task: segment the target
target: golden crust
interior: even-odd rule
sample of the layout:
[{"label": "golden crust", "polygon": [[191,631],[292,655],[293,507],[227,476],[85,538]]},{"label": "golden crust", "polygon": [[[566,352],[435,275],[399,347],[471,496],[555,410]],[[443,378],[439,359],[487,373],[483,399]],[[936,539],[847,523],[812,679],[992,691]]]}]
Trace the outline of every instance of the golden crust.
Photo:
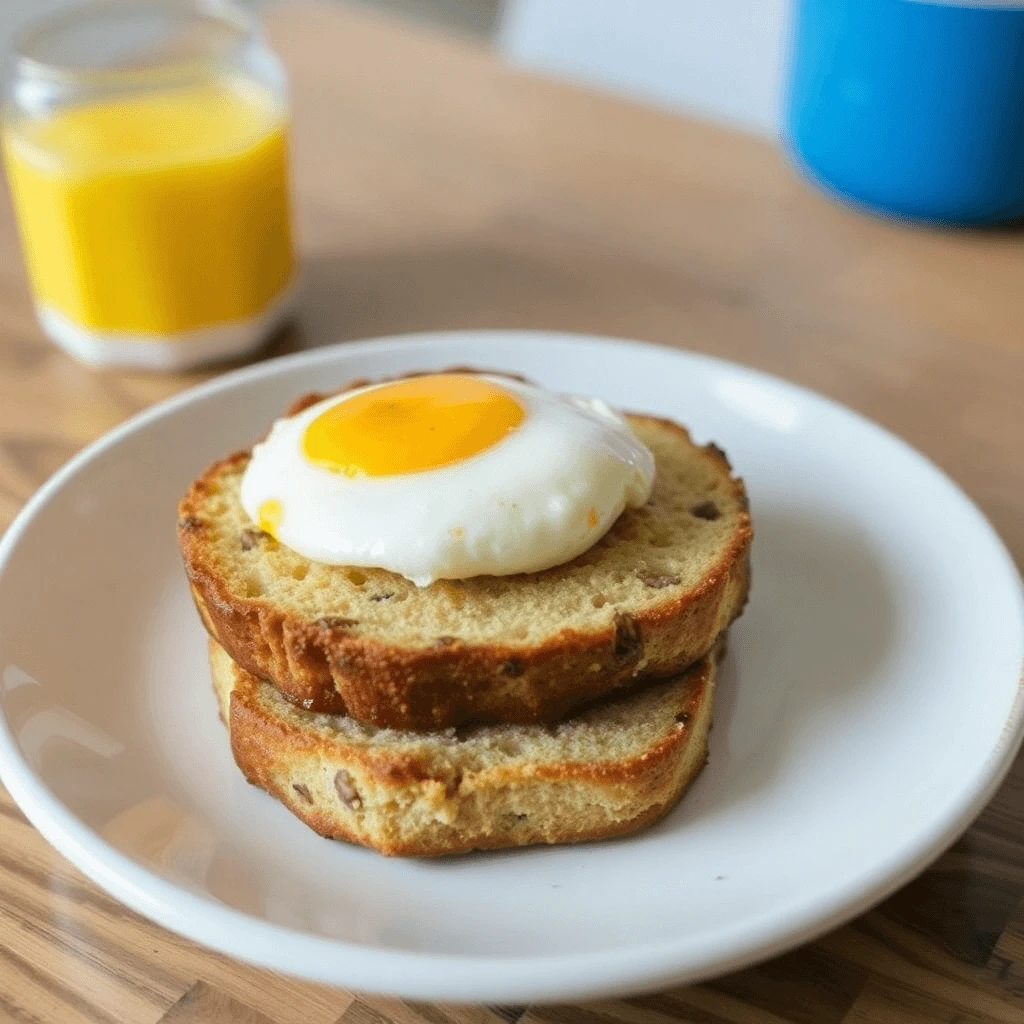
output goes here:
[{"label": "golden crust", "polygon": [[[244,469],[249,453],[239,452],[211,466],[192,486],[179,505],[178,536],[197,609],[210,635],[247,671],[279,688],[288,698],[305,709],[345,715],[376,726],[425,731],[473,722],[535,723],[556,721],[572,711],[638,679],[664,678],[682,671],[705,655],[742,610],[750,585],[749,550],[752,533],[743,482],[733,476],[724,454],[712,444],[702,449],[692,444],[685,429],[665,419],[631,415],[633,424],[648,424],[671,433],[698,458],[707,460],[722,483],[721,498],[739,510],[728,541],[693,586],[666,588],[664,597],[634,609],[625,609],[590,630],[553,629],[542,641],[528,645],[457,640],[443,635],[432,642],[404,646],[371,634],[353,634],[346,620],[309,619],[267,598],[238,593],[209,542],[210,498],[224,491],[223,479]],[[292,406],[291,413],[321,396],[308,396]]]},{"label": "golden crust", "polygon": [[[504,847],[585,841],[629,834],[657,821],[672,807],[704,765],[713,704],[716,656],[712,653],[682,677],[592,710],[569,729],[600,730],[602,716],[613,715],[624,732],[650,718],[653,700],[660,720],[614,754],[581,758],[572,740],[553,740],[544,726],[521,727],[515,741],[527,747],[518,757],[492,752],[503,727],[491,727],[461,740],[440,732],[427,736],[383,730],[367,734],[347,732],[329,717],[295,709],[272,687],[242,670],[211,640],[210,664],[236,762],[249,781],[276,797],[320,835],[371,847],[386,855],[433,856]],[[543,734],[536,751],[528,749],[533,734]]]}]

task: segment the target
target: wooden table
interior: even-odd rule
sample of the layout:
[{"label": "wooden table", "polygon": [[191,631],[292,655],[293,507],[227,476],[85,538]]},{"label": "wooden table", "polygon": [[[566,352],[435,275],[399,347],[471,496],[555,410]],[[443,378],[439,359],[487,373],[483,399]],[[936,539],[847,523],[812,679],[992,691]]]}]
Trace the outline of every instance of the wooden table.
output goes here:
[{"label": "wooden table", "polygon": [[[884,224],[832,205],[802,184],[776,150],[761,141],[515,72],[480,48],[348,11],[289,7],[272,22],[272,38],[290,66],[294,90],[296,185],[306,280],[299,325],[274,342],[272,353],[339,340],[433,328],[539,327],[627,336],[709,352],[773,371],[827,393],[882,422],[932,457],[980,503],[1021,563],[1024,555],[1024,243],[1017,231],[942,232]],[[655,1024],[674,1019],[702,1024],[1006,1022],[1024,1021],[1024,765],[1023,759],[974,826],[931,870],[865,917],[794,953],[711,983],[632,1000],[559,1008],[453,1008],[400,1003],[319,988],[231,962],[161,930],[117,905],[53,852],[0,790],[0,1022],[68,1022],[453,1024],[549,1021],[553,1024]],[[142,407],[202,378],[90,372],[50,347],[33,321],[9,209],[0,207],[0,525],[6,524],[33,490],[76,450]]]}]

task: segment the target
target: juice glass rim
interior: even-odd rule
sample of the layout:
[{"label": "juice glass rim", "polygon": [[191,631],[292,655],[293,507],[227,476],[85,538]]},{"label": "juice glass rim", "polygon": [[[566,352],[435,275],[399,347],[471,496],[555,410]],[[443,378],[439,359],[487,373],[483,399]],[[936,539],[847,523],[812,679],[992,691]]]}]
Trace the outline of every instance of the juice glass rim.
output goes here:
[{"label": "juice glass rim", "polygon": [[[235,0],[89,0],[69,8],[31,21],[16,34],[13,43],[14,66],[13,81],[29,82],[53,88],[90,91],[123,90],[169,85],[194,79],[232,60],[261,37],[257,20]],[[143,37],[124,40],[121,47],[109,49],[107,61],[91,60],[86,48],[79,48],[77,59],[75,47],[106,23],[133,29]],[[62,45],[67,48],[68,57],[58,56]],[[175,29],[189,29],[175,39]],[[147,33],[146,18],[151,22]]]}]

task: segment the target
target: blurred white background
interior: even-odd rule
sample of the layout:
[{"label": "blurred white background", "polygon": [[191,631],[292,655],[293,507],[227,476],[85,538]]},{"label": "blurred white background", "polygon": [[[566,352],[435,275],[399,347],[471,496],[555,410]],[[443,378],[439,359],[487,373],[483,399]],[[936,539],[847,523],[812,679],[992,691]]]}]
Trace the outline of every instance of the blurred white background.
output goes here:
[{"label": "blurred white background", "polygon": [[553,72],[755,132],[775,134],[781,95],[781,69],[789,0],[599,0],[507,0],[498,33],[499,46],[511,59],[530,67]]}]

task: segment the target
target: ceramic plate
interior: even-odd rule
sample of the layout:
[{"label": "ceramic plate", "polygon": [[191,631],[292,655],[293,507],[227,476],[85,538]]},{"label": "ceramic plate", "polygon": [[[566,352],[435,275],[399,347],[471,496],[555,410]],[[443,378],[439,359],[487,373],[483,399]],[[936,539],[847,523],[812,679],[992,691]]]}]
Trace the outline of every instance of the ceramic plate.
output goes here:
[{"label": "ceramic plate", "polygon": [[[921,870],[967,827],[1006,772],[1021,738],[1022,589],[1015,567],[987,521],[951,481],[903,442],[841,406],[777,379],[710,358],[626,342],[534,333],[472,332],[380,340],[309,352],[229,374],[134,418],[75,458],[34,497],[0,543],[0,761],[3,781],[33,823],[72,862],[125,904],[180,933],[245,960],[324,982],[412,998],[521,1003],[649,989],[729,971],[802,942],[858,913]],[[488,854],[438,861],[394,860],[317,837],[265,794],[248,785],[233,764],[209,683],[201,627],[192,608],[175,544],[175,505],[190,480],[211,461],[252,441],[293,397],[349,378],[468,364],[518,371],[550,387],[597,395],[617,405],[674,417],[725,448],[749,487],[755,530],[752,599],[734,631],[721,679],[709,765],[674,813],[639,837],[600,844]]]}]

